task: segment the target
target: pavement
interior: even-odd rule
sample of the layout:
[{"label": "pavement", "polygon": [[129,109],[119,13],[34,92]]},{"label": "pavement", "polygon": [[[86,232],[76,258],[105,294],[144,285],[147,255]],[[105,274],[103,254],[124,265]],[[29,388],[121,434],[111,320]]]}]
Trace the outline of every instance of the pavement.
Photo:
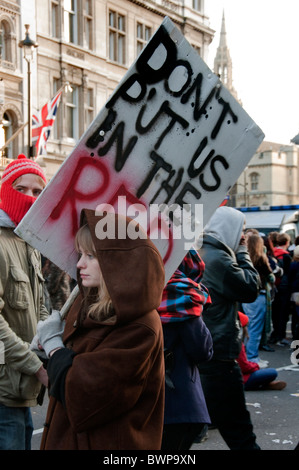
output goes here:
[{"label": "pavement", "polygon": [[[287,385],[285,389],[280,391],[254,391],[246,392],[246,402],[254,427],[254,431],[257,437],[257,441],[262,450],[271,450],[288,451],[293,450],[299,441],[299,365],[294,365],[291,361],[291,355],[295,350],[287,346],[283,347],[274,345],[275,352],[260,351],[260,357],[265,360],[269,360],[269,367],[275,367],[278,371],[278,379],[286,381]],[[191,450],[229,450],[222,438],[217,429],[209,429],[206,438],[200,443],[194,443]],[[44,405],[32,409],[33,419],[35,429],[32,441],[32,450],[38,450],[40,445],[41,435],[46,414],[47,404],[47,397],[45,397]]]},{"label": "pavement", "polygon": [[[286,346],[272,345],[276,352],[270,352],[260,351],[260,358],[269,361],[269,367],[277,368],[278,374],[277,380],[282,380],[288,383],[286,388],[280,391],[265,390],[261,391],[251,391],[245,392],[247,407],[250,413],[258,444],[262,450],[293,450],[299,441],[299,365],[291,363],[291,354],[297,350]],[[209,429],[206,438],[200,443],[194,443],[191,450],[229,450],[217,429]]]}]

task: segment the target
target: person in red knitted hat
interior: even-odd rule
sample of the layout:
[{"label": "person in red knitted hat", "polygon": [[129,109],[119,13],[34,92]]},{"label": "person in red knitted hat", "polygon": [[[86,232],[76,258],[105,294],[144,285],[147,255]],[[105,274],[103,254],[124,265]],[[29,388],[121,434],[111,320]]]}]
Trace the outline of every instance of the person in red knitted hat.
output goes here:
[{"label": "person in red knitted hat", "polygon": [[43,284],[40,253],[33,248],[15,234],[14,230],[42,191],[46,184],[46,178],[42,169],[35,161],[28,159],[22,154],[9,164],[4,171],[1,179],[0,200],[0,352],[0,450],[29,450],[31,446],[31,440],[33,429],[31,411],[31,407],[37,405],[39,393],[42,385],[47,385],[47,374],[40,359],[30,348],[30,344],[36,332],[37,321],[47,318],[48,312],[44,305]]},{"label": "person in red knitted hat", "polygon": [[1,179],[0,202],[0,207],[10,218],[15,225],[18,225],[22,219],[34,202],[36,198],[42,191],[46,184],[46,177],[41,167],[35,161],[28,159],[25,155],[20,154],[17,159],[10,163],[4,171]]}]

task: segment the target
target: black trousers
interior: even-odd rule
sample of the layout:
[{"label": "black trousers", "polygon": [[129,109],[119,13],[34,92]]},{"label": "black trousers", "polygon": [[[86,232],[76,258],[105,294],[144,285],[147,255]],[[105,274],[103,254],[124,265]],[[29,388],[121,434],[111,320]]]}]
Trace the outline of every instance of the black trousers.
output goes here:
[{"label": "black trousers", "polygon": [[272,304],[272,318],[273,330],[271,333],[270,337],[273,342],[279,341],[285,338],[286,334],[286,329],[290,314],[290,294],[287,292],[277,292],[275,296],[274,300]]},{"label": "black trousers", "polygon": [[212,424],[217,427],[223,439],[231,450],[258,450],[261,448],[257,445],[250,414],[246,407],[244,388],[241,371],[238,364],[234,361],[219,361],[213,359],[203,366],[199,368],[202,386],[204,391],[206,401]]},{"label": "black trousers", "polygon": [[207,431],[208,425],[201,423],[176,423],[172,424],[164,424],[163,435],[161,450],[180,450],[182,451],[190,449],[193,443],[197,437],[202,438]]}]

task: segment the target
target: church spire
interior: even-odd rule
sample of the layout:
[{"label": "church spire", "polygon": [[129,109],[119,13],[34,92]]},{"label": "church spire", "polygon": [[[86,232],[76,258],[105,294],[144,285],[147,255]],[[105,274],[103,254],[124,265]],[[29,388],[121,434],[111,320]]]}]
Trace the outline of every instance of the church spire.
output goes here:
[{"label": "church spire", "polygon": [[227,39],[225,19],[225,14],[223,9],[221,28],[219,45],[217,49],[216,56],[214,60],[214,73],[218,75],[222,82],[234,97],[238,100],[236,91],[233,86],[232,73],[232,62],[229,49],[227,45]]},{"label": "church spire", "polygon": [[220,37],[220,42],[219,46],[225,48],[227,48],[226,33],[225,18],[224,11],[223,9],[222,20],[221,30]]}]

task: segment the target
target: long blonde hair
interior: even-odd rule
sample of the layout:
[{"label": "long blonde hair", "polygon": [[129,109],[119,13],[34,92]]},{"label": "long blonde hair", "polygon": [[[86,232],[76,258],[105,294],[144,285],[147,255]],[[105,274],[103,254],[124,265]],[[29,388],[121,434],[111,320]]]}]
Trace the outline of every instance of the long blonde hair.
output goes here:
[{"label": "long blonde hair", "polygon": [[[105,283],[103,276],[101,276],[101,281],[99,286],[95,297],[90,305],[89,305],[87,313],[88,316],[95,320],[102,321],[106,320],[114,314],[113,310],[112,301]],[[75,246],[77,253],[82,249],[87,252],[92,254],[93,256],[97,257],[95,248],[88,225],[83,225],[78,231],[75,238]],[[91,289],[88,287],[86,297],[91,296]]]}]

